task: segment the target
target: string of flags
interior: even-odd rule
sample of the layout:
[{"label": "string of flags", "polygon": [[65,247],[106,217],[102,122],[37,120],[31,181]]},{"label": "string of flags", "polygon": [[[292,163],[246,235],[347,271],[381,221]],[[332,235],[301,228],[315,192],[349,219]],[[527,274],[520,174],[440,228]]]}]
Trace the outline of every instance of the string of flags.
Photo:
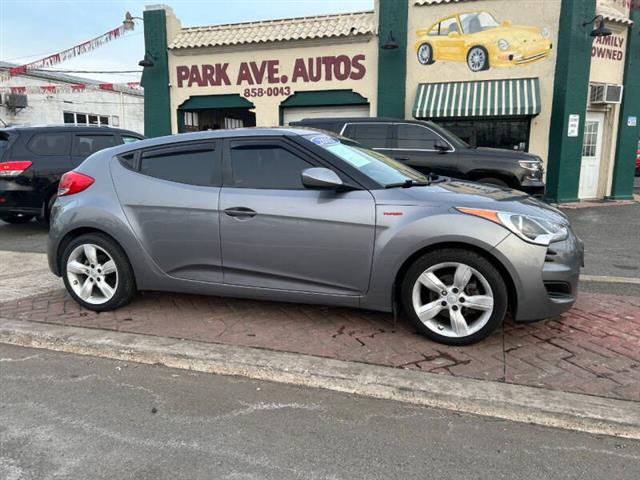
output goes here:
[{"label": "string of flags", "polygon": [[128,82],[124,83],[109,83],[87,84],[51,85],[34,85],[12,86],[0,86],[0,92],[4,93],[19,94],[43,94],[48,95],[66,93],[80,93],[93,90],[113,91],[122,88],[137,90],[141,90],[140,82]]},{"label": "string of flags", "polygon": [[96,49],[107,43],[122,37],[128,29],[121,25],[99,36],[59,52],[29,63],[10,68],[0,71],[0,81],[6,81],[17,75],[25,74],[32,69],[45,69]]}]

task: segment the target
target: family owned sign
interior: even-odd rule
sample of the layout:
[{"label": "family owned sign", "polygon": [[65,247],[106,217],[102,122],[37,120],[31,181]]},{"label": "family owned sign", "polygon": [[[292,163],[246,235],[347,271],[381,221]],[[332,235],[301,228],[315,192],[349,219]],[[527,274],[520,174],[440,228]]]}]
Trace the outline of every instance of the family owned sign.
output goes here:
[{"label": "family owned sign", "polygon": [[261,85],[271,85],[291,83],[305,83],[325,81],[361,80],[366,75],[365,54],[358,54],[353,56],[341,55],[300,58],[295,59],[291,71],[283,71],[279,60],[245,61],[233,66],[230,62],[210,64],[188,65],[176,66],[177,88],[199,86],[197,87],[232,85],[242,86]]}]

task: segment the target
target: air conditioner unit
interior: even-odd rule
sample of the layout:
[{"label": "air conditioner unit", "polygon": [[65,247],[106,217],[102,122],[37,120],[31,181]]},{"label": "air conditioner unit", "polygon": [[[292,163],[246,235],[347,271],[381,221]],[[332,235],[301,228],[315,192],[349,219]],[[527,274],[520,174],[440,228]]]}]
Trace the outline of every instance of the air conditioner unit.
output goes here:
[{"label": "air conditioner unit", "polygon": [[10,109],[19,109],[26,108],[28,105],[27,99],[27,95],[23,94],[6,94],[5,97],[5,105]]},{"label": "air conditioner unit", "polygon": [[614,84],[591,84],[590,97],[590,103],[595,104],[619,104],[622,102],[623,86]]}]

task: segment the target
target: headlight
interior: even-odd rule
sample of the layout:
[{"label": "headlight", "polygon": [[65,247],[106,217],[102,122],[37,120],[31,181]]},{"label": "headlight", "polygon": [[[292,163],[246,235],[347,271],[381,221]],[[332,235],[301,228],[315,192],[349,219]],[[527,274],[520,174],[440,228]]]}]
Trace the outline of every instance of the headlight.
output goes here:
[{"label": "headlight", "polygon": [[509,44],[508,41],[504,39],[500,39],[498,42],[498,45],[500,49],[504,51],[508,49],[509,48]]},{"label": "headlight", "polygon": [[568,235],[568,226],[562,223],[547,220],[539,217],[535,217],[514,213],[480,209],[458,207],[455,209],[462,213],[483,218],[503,226],[511,231],[527,242],[546,246],[554,242],[566,239]]},{"label": "headlight", "polygon": [[532,171],[538,171],[542,170],[542,162],[538,160],[526,160],[524,161],[520,161],[518,162],[521,167]]},{"label": "headlight", "polygon": [[543,38],[549,38],[550,34],[549,29],[545,27],[541,29],[541,34]]}]

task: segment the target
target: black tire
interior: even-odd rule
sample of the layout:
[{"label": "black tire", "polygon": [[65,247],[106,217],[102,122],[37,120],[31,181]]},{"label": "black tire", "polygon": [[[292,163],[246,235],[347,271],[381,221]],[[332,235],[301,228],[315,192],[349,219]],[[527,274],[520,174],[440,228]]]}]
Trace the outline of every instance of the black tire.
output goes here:
[{"label": "black tire", "polygon": [[[424,43],[419,46],[417,53],[417,57],[418,61],[421,65],[432,65],[435,61],[433,58],[433,50],[432,46],[428,43]],[[421,55],[421,49],[425,49],[423,51],[424,55]]]},{"label": "black tire", "polygon": [[[400,295],[402,308],[410,320],[422,334],[439,343],[450,345],[468,345],[479,341],[485,338],[495,331],[504,321],[508,305],[508,294],[505,281],[496,267],[485,257],[473,251],[455,248],[432,251],[420,257],[409,267],[402,281]],[[441,335],[430,328],[420,320],[413,305],[413,288],[421,274],[431,267],[448,262],[454,262],[466,265],[480,273],[489,284],[493,298],[493,309],[486,324],[481,328],[468,336],[456,337]],[[448,314],[444,313],[442,318],[447,322]]]},{"label": "black tire", "polygon": [[[475,46],[470,48],[467,54],[467,62],[468,68],[473,72],[487,71],[490,67],[489,60],[489,56],[487,51],[484,47],[480,46]],[[480,63],[478,67],[472,66],[472,56],[476,50],[482,52],[485,59]]]},{"label": "black tire", "polygon": [[[66,288],[73,299],[83,307],[91,310],[100,312],[113,310],[125,305],[131,301],[136,293],[136,284],[133,270],[126,255],[120,246],[108,236],[100,233],[92,233],[79,236],[70,242],[65,248],[60,261],[62,277]],[[70,281],[67,274],[67,265],[69,257],[75,248],[84,244],[91,244],[96,245],[104,250],[113,260],[117,269],[118,280],[113,297],[105,303],[97,304],[87,302],[78,296],[70,284]]]},{"label": "black tire", "polygon": [[30,222],[34,217],[33,215],[21,214],[9,214],[0,216],[0,220],[10,224],[24,224]]},{"label": "black tire", "polygon": [[499,178],[491,177],[484,177],[477,180],[476,181],[480,183],[490,184],[493,185],[505,187],[509,187],[509,184],[504,180]]}]

